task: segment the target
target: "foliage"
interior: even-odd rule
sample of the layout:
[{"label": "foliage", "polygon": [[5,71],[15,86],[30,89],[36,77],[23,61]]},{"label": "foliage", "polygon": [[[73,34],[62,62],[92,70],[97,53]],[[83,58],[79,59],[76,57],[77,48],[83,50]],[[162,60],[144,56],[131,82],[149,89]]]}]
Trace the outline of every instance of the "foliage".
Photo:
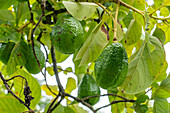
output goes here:
[{"label": "foliage", "polygon": [[[154,0],[151,6],[144,0],[0,0],[0,86],[0,112],[6,113],[21,112],[42,112],[49,113],[53,112],[62,113],[88,113],[78,104],[80,103],[95,113],[101,109],[106,107],[111,106],[111,112],[114,113],[126,112],[131,113],[135,112],[140,113],[169,113],[170,104],[167,100],[170,96],[170,76],[166,73],[168,65],[165,58],[166,54],[164,50],[164,45],[170,42],[170,0]],[[104,72],[110,76],[114,75],[116,71],[122,73],[117,67],[123,64],[117,59],[120,59],[119,55],[110,62],[105,59],[102,60],[102,67],[109,62],[118,64],[113,68],[117,71],[107,67],[100,68],[98,72],[94,71],[97,60],[106,47],[111,45],[116,42],[121,43],[127,54],[128,60],[128,71],[123,78],[119,85],[107,89],[108,94],[104,94],[86,95],[81,97],[74,94],[75,89],[81,86],[81,82],[84,75],[89,74],[93,76],[94,80],[84,81],[94,85],[100,75],[103,68]],[[74,67],[68,67],[65,69],[57,64],[62,63],[72,56]],[[100,102],[99,98],[107,96],[110,103],[97,108],[92,105]],[[55,85],[48,85],[47,73],[53,76],[57,81]],[[62,87],[65,80],[58,78],[62,71],[67,77],[66,87]],[[93,92],[95,88],[86,84],[88,89],[82,93]],[[43,83],[37,79],[36,74],[42,75],[44,78]],[[106,75],[101,80],[108,80],[113,79]],[[43,102],[43,99],[49,100],[47,95],[52,97],[52,100]],[[61,20],[64,14],[64,20],[68,20],[66,24]],[[45,97],[41,95],[42,91],[47,92]],[[66,100],[66,105],[61,104],[62,100]],[[111,83],[106,82],[102,84],[106,86]],[[70,73],[76,75],[77,79],[74,78]],[[94,100],[91,105],[88,100]],[[59,39],[64,36],[64,41]],[[63,52],[66,48],[69,52]],[[147,95],[151,92],[151,97]],[[118,79],[113,77],[114,81]],[[54,42],[60,40],[56,43]],[[106,56],[110,54],[109,52]]]}]

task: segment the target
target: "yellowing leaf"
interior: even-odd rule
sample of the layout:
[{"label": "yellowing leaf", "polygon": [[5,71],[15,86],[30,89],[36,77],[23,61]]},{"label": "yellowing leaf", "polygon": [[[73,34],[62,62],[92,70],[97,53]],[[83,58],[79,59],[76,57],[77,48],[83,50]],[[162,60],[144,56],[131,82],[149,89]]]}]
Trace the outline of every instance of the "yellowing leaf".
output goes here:
[{"label": "yellowing leaf", "polygon": [[164,31],[165,35],[166,38],[165,43],[170,42],[170,27],[165,24],[158,24],[158,27]]},{"label": "yellowing leaf", "polygon": [[162,16],[166,17],[170,15],[170,13],[168,9],[169,8],[163,7],[160,9],[160,16]]},{"label": "yellowing leaf", "polygon": [[[129,61],[130,62],[129,65],[127,77],[121,87],[127,94],[134,94],[139,93],[143,91],[153,83],[154,79],[158,76],[159,76],[162,66],[163,68],[163,63],[165,63],[165,56],[164,49],[161,43],[156,37],[150,36],[148,35],[150,34],[146,34],[146,38],[150,38],[149,39],[147,42],[146,40],[144,41],[142,46],[141,47],[136,53],[132,55]],[[150,50],[154,48],[150,48],[150,44],[153,44],[151,45],[155,46],[153,51]]]},{"label": "yellowing leaf", "polygon": [[[41,88],[43,90],[47,93],[45,94],[55,97],[57,96],[55,95],[50,91],[46,85],[42,85]],[[58,88],[58,86],[54,85],[48,85],[51,90],[56,94],[58,94],[59,93]]]},{"label": "yellowing leaf", "polygon": [[63,1],[63,3],[66,8],[72,16],[81,21],[81,20],[86,19],[90,17],[91,17],[91,16],[95,11],[98,6],[99,5],[93,4],[95,3],[81,2],[77,2]]},{"label": "yellowing leaf", "polygon": [[168,6],[170,6],[170,1],[168,0],[164,0],[164,3]]},{"label": "yellowing leaf", "polygon": [[65,91],[70,94],[72,91],[72,90],[76,89],[76,83],[75,79],[74,79],[70,77],[69,76],[67,83]]}]

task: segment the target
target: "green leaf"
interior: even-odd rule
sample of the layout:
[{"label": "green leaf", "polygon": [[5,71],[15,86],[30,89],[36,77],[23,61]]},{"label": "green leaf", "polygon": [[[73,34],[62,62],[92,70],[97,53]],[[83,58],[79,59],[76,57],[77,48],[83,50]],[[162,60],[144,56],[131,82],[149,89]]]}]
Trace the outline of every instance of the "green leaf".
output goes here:
[{"label": "green leaf", "polygon": [[169,27],[165,24],[158,24],[158,28],[162,29],[164,31],[166,39],[165,41],[165,45],[167,42],[170,42],[170,27]]},{"label": "green leaf", "polygon": [[0,97],[0,112],[3,113],[15,113],[13,112],[18,113],[24,112],[26,108],[25,107],[24,105],[20,103],[17,99],[12,96],[3,96],[5,97]]},{"label": "green leaf", "polygon": [[55,94],[57,94],[59,93],[58,88],[58,86],[54,85],[48,85],[49,87],[52,91],[52,92],[50,91],[46,85],[42,85],[41,88],[41,89],[45,91],[47,95],[55,97],[57,96],[52,93],[53,91]]},{"label": "green leaf", "polygon": [[7,25],[1,25],[0,28],[0,42],[7,43],[9,40],[16,43],[20,41],[21,35],[21,33],[20,33],[15,29]]},{"label": "green leaf", "polygon": [[80,50],[79,51],[75,59],[75,61],[81,59],[81,61],[79,65],[80,66],[85,65],[97,59],[97,58],[100,54],[104,48],[108,43],[107,37],[105,33],[104,32],[100,30],[100,28],[102,24],[102,23],[103,22],[99,23],[91,33],[87,39],[84,43]]},{"label": "green leaf", "polygon": [[[55,54],[57,63],[60,63],[67,59],[69,56],[68,54],[63,54],[61,53],[55,49]],[[51,50],[50,53],[48,55],[49,63],[52,63]]]},{"label": "green leaf", "polygon": [[[40,101],[41,95],[41,88],[37,80],[33,76],[22,69],[18,69],[16,72],[11,75],[12,76],[20,75],[26,78],[28,83],[28,87],[29,86],[32,93],[31,94],[34,98],[31,102],[30,106],[31,108],[35,108],[35,107],[38,103]],[[18,78],[18,77],[14,79],[14,83],[15,93],[21,93],[19,92],[23,91],[23,87],[22,87],[24,84],[24,82],[22,78]],[[22,95],[24,94],[20,95],[22,99],[24,99],[24,95]]]},{"label": "green leaf", "polygon": [[[53,113],[76,113],[71,107],[67,106],[62,106],[61,104],[57,106],[53,111]],[[49,107],[51,103],[49,103],[46,107],[44,113],[47,113],[48,107]]]},{"label": "green leaf", "polygon": [[170,6],[170,1],[168,0],[164,0],[164,3],[168,6]]},{"label": "green leaf", "polygon": [[163,7],[160,9],[160,16],[162,16],[166,17],[170,15],[170,13],[168,9],[169,8]]},{"label": "green leaf", "polygon": [[[123,84],[122,85],[122,89],[128,94],[134,94],[139,93],[143,91],[152,84],[154,80],[159,74],[163,66],[163,63],[165,63],[165,56],[164,49],[162,46],[161,42],[155,37],[146,34],[146,39],[140,49],[131,56],[129,60],[130,63],[129,64],[128,73],[126,78]],[[149,46],[152,45],[153,47]]]},{"label": "green leaf", "polygon": [[136,43],[140,38],[142,34],[142,27],[140,23],[135,19],[136,20],[131,20],[130,24],[127,31],[125,36],[126,38],[126,43],[130,45]]},{"label": "green leaf", "polygon": [[13,15],[11,11],[7,10],[0,10],[0,19],[1,21],[10,22],[15,22],[14,16]]},{"label": "green leaf", "polygon": [[147,3],[145,0],[134,0],[133,5],[132,6],[140,10],[145,10],[145,5],[146,7]]},{"label": "green leaf", "polygon": [[170,93],[170,77],[167,78],[161,82],[160,87],[165,90],[169,93]]},{"label": "green leaf", "polygon": [[14,6],[14,11],[16,15],[16,24],[18,25],[20,21],[25,21],[25,19],[30,20],[30,14],[27,2],[23,2],[21,3],[19,2],[18,4]]},{"label": "green leaf", "polygon": [[[121,102],[120,103],[116,103],[111,105],[111,112],[114,113],[121,113],[124,109],[125,107],[125,103]],[[114,101],[123,100],[117,97],[112,96],[108,96],[109,98],[109,102],[112,103],[110,102]],[[118,95],[120,95],[119,92]]]},{"label": "green leaf", "polygon": [[167,99],[161,98],[155,98],[154,100],[153,113],[168,113],[168,103]]},{"label": "green leaf", "polygon": [[73,104],[75,105],[70,105],[71,108],[74,109],[75,112],[78,113],[89,113],[81,107],[78,106],[78,104]]},{"label": "green leaf", "polygon": [[86,19],[90,17],[91,17],[91,16],[95,11],[98,6],[99,5],[96,5],[95,3],[81,2],[77,3],[79,2],[77,2],[63,1],[63,3],[66,8],[71,15],[77,19],[81,21],[81,20]]},{"label": "green leaf", "polygon": [[163,0],[154,0],[155,9],[162,5],[162,3],[165,1]]},{"label": "green leaf", "polygon": [[163,45],[165,42],[165,38],[166,40],[165,34],[163,30],[157,27],[156,28],[154,32],[153,31],[153,36],[157,37],[162,43]]},{"label": "green leaf", "polygon": [[127,16],[123,19],[124,25],[125,23],[125,25],[127,29],[129,25],[133,18],[132,12],[130,11]]},{"label": "green leaf", "polygon": [[69,77],[67,83],[65,91],[70,94],[71,94],[71,93],[75,88],[76,90],[76,83],[75,79],[74,79],[71,77]]},{"label": "green leaf", "polygon": [[147,95],[141,94],[137,96],[136,104],[144,103],[148,98],[149,100],[149,97]]},{"label": "green leaf", "polygon": [[27,56],[28,52],[27,54],[28,49],[28,45],[26,43],[22,38],[21,41],[19,43],[15,44],[15,45],[11,53],[9,60],[7,64],[7,68],[6,70],[9,75],[13,73],[15,70],[16,66],[24,66],[27,60]]},{"label": "green leaf", "polygon": [[68,69],[67,67],[63,73],[67,75],[68,72],[73,72],[72,68],[70,67],[68,67]]},{"label": "green leaf", "polygon": [[12,5],[18,2],[15,1],[17,0],[0,0],[0,4],[1,2],[0,6],[0,10],[5,10],[6,8],[6,10]]},{"label": "green leaf", "polygon": [[55,75],[54,74],[53,67],[47,67],[46,69],[51,76]]},{"label": "green leaf", "polygon": [[161,82],[162,81],[166,78],[167,74],[166,71],[168,67],[168,64],[166,60],[161,70],[159,75],[156,79],[157,82]]},{"label": "green leaf", "polygon": [[136,105],[135,107],[135,111],[138,113],[146,113],[147,109],[148,111],[148,106],[146,105]]}]

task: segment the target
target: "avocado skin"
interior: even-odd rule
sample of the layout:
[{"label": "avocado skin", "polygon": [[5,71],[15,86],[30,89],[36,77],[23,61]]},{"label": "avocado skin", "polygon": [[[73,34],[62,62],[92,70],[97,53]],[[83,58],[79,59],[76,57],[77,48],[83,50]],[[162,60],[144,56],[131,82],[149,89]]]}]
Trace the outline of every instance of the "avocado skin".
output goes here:
[{"label": "avocado skin", "polygon": [[105,48],[99,57],[97,58],[94,69],[95,72],[96,82],[101,88],[106,89],[113,89],[121,85],[125,79],[127,75],[128,69],[128,60],[126,51],[122,45],[121,43],[113,43]]},{"label": "avocado skin", "polygon": [[66,15],[59,17],[56,23],[53,28],[52,32],[50,34],[52,41],[53,44],[56,49],[60,52],[66,54],[70,54],[74,53],[76,49],[78,49],[83,43],[83,29],[79,21],[76,19],[70,16]]},{"label": "avocado skin", "polygon": [[2,43],[2,45],[0,47],[0,60],[5,64],[7,64],[10,57],[12,51],[14,47],[15,43],[11,42],[7,42],[9,43]]},{"label": "avocado skin", "polygon": [[[40,72],[39,66],[35,57],[33,53],[32,47],[30,43],[29,48],[28,59],[24,67],[25,67],[28,72],[34,74],[36,74]],[[38,46],[34,46],[36,57],[37,55],[37,58],[39,61],[41,68],[41,69],[44,68],[45,64],[45,57],[43,53]]]},{"label": "avocado skin", "polygon": [[[89,96],[100,95],[100,89],[98,85],[96,83],[94,79],[91,75],[87,74],[85,74],[80,83],[78,89],[78,97],[80,98],[84,98]],[[88,103],[91,105],[95,105],[99,100],[99,97],[94,97],[96,98],[91,98],[84,101]]]}]

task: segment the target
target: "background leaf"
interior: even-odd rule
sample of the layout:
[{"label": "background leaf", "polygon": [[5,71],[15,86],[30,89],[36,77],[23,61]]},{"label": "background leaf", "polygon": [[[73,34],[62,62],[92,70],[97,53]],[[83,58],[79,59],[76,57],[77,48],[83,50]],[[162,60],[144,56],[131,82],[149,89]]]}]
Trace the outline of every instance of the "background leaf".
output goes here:
[{"label": "background leaf", "polygon": [[75,79],[74,79],[70,77],[69,76],[67,83],[65,91],[70,94],[71,94],[71,93],[75,88],[76,90],[76,83]]}]

